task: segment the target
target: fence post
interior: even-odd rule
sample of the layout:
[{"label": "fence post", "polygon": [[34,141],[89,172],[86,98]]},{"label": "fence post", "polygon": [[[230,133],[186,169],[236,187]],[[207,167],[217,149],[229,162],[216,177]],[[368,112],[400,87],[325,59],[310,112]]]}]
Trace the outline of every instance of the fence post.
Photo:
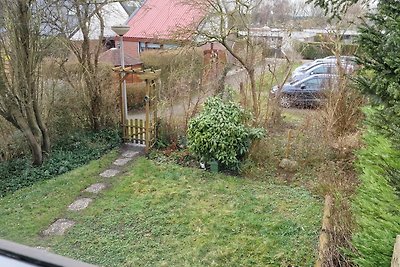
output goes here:
[{"label": "fence post", "polygon": [[393,254],[391,265],[391,267],[400,267],[400,235],[398,235],[395,242]]},{"label": "fence post", "polygon": [[331,229],[330,219],[333,202],[333,198],[329,195],[325,195],[324,211],[322,221],[322,227],[319,240],[318,258],[316,262],[315,267],[319,267],[324,266],[325,258],[326,260],[326,253],[328,249],[329,243],[329,233]]},{"label": "fence post", "polygon": [[150,91],[151,87],[149,79],[146,79],[146,111],[145,130],[145,138],[146,152],[148,152],[150,148],[150,96],[151,98]]}]

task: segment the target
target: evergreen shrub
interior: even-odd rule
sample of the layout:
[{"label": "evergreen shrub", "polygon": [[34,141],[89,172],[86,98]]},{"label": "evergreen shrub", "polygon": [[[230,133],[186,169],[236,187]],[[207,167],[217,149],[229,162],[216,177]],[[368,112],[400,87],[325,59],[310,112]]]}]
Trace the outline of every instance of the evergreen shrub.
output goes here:
[{"label": "evergreen shrub", "polygon": [[208,162],[212,160],[216,160],[222,168],[233,170],[238,170],[241,161],[245,155],[249,150],[251,144],[254,139],[261,138],[264,134],[264,130],[259,128],[252,128],[246,125],[246,114],[243,109],[233,102],[226,102],[216,97],[212,97],[207,100],[204,106],[204,110],[196,117],[189,122],[188,135],[188,144],[190,151],[200,158],[204,161]]}]

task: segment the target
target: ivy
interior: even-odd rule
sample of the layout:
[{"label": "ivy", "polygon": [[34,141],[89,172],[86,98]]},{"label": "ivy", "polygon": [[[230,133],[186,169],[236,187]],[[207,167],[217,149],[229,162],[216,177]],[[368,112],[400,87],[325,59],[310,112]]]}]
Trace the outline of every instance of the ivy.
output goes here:
[{"label": "ivy", "polygon": [[57,176],[72,170],[85,164],[92,160],[100,158],[105,153],[121,144],[121,140],[117,131],[113,130],[104,130],[98,133],[88,132],[78,132],[59,141],[55,146],[51,154],[41,166],[35,167],[31,165],[31,161],[28,157],[24,158],[16,159],[0,163],[0,198],[19,189],[30,186],[40,181],[51,179]]}]

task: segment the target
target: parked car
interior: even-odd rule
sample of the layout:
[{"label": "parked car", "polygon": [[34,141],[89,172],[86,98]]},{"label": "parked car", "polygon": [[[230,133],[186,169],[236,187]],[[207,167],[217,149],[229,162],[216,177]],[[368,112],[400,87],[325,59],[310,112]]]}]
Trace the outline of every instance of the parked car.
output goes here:
[{"label": "parked car", "polygon": [[[338,73],[338,67],[336,64],[332,63],[319,63],[312,65],[302,70],[295,72],[292,73],[291,81],[298,81],[303,79],[312,75],[321,74],[326,74],[337,75]],[[354,71],[354,67],[352,65],[348,65],[344,66],[345,73],[350,73]]]},{"label": "parked car", "polygon": [[294,106],[300,106],[304,107],[309,106],[317,106],[322,104],[326,98],[326,94],[327,90],[332,90],[335,86],[337,81],[338,75],[322,74],[315,74],[315,75],[307,77],[299,81],[295,81],[288,83],[284,84],[280,90],[278,86],[274,86],[271,91],[272,97],[278,97],[281,106],[287,108]]},{"label": "parked car", "polygon": [[[312,66],[325,63],[329,64],[336,65],[337,60],[336,56],[328,56],[328,57],[317,59],[313,61],[303,64],[294,70],[293,73],[298,73],[303,71]],[[350,67],[355,67],[356,65],[356,58],[352,56],[340,56],[341,62],[343,66]]]}]

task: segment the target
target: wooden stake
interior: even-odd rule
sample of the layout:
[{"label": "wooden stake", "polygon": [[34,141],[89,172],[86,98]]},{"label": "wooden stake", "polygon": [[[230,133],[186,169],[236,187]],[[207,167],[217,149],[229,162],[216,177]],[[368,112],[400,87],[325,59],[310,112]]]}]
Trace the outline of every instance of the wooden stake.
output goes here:
[{"label": "wooden stake", "polygon": [[400,235],[398,235],[395,242],[393,255],[391,265],[391,267],[400,267]]},{"label": "wooden stake", "polygon": [[150,80],[147,79],[146,82],[146,88],[147,94],[146,92],[147,97],[146,102],[146,112],[145,129],[145,137],[146,153],[149,151],[150,147],[150,90],[151,86],[150,84]]},{"label": "wooden stake", "polygon": [[319,243],[318,258],[315,267],[320,267],[324,266],[324,264],[326,257],[326,253],[328,249],[329,241],[329,234],[331,227],[330,220],[333,201],[332,197],[330,195],[326,195],[325,197],[324,212],[323,216],[321,234],[320,233]]},{"label": "wooden stake", "polygon": [[288,160],[289,158],[289,156],[291,148],[292,131],[292,130],[293,129],[289,129],[287,137],[287,143],[286,147],[285,156]]}]

